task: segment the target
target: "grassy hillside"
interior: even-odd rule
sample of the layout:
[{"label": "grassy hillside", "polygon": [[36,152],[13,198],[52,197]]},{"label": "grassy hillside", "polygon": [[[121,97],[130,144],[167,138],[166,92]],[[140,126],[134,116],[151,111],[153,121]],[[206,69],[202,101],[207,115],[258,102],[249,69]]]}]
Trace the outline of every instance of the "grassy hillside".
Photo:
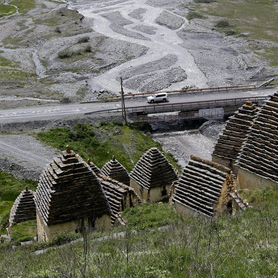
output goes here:
[{"label": "grassy hillside", "polygon": [[[195,0],[195,4],[192,7],[196,15],[195,17],[203,17],[207,15],[219,17],[219,22],[215,24],[216,29],[229,35],[237,35],[244,34],[249,38],[253,40],[263,40],[272,43],[272,42],[277,43],[278,19],[277,13],[278,11],[277,1],[269,0],[217,0],[213,1],[207,0]],[[278,48],[270,44],[267,48],[266,44],[263,49],[259,48],[254,43],[250,42],[250,46],[257,54],[262,56],[269,61],[272,66],[278,66]]]},{"label": "grassy hillside", "polygon": [[13,14],[17,12],[16,7],[18,8],[18,12],[22,14],[24,14],[35,7],[35,0],[12,0],[7,2],[9,2],[9,5],[4,5],[3,2],[5,1],[1,1],[0,4],[0,17],[4,16],[8,16]]},{"label": "grassy hillside", "polygon": [[[107,232],[102,240],[100,233],[97,240],[94,236],[90,236],[87,246],[89,250],[87,256],[84,256],[84,245],[80,243],[49,251],[48,253],[38,256],[31,254],[30,247],[20,248],[13,252],[6,246],[0,247],[0,269],[5,277],[116,277],[194,277],[198,278],[215,277],[238,277],[242,278],[271,277],[277,277],[277,200],[278,196],[277,190],[272,188],[244,194],[254,207],[248,211],[237,215],[233,217],[225,216],[217,220],[212,220],[201,217],[189,217],[185,219],[181,219],[172,208],[164,204],[146,205],[129,210],[124,213],[124,217],[130,221],[128,227],[121,230],[127,233],[120,238],[111,238]],[[157,229],[163,225],[165,229]]]},{"label": "grassy hillside", "polygon": [[[161,149],[160,143],[154,142],[152,138],[137,129],[130,127],[112,124],[105,124],[98,127],[87,125],[77,125],[71,129],[61,128],[55,129],[45,132],[39,133],[37,136],[41,141],[55,148],[62,150],[68,145],[76,152],[80,154],[85,159],[91,159],[97,166],[101,167],[114,156],[119,161],[130,171],[132,169],[143,153],[152,147],[157,147]],[[166,154],[167,157],[174,166],[178,169],[178,166],[176,162],[170,154]]]},{"label": "grassy hillside", "polygon": [[28,181],[24,181],[18,180],[12,176],[8,174],[1,172],[0,171],[0,233],[2,232],[1,231],[5,231],[5,228],[8,222],[9,213],[14,201],[21,191],[27,187],[30,189],[35,189],[36,186],[34,182]]},{"label": "grassy hillside", "polygon": [[[66,145],[70,145],[73,150],[80,154],[83,158],[92,160],[101,168],[107,161],[111,159],[113,155],[130,171],[145,151],[152,147],[157,147],[161,149],[160,145],[153,141],[151,137],[136,129],[120,125],[106,124],[98,127],[94,127],[89,125],[78,125],[70,129],[63,128],[55,129],[45,132],[40,133],[36,136],[43,142],[61,150],[65,149]],[[8,221],[9,213],[14,201],[21,191],[26,187],[32,189],[36,189],[36,183],[28,181],[21,181],[16,179],[10,175],[4,173],[0,173],[0,231],[4,233]],[[25,224],[20,224],[15,227],[14,240],[18,241],[32,239],[35,235],[34,222],[31,221]],[[171,155],[165,154],[177,169],[179,167]]]}]

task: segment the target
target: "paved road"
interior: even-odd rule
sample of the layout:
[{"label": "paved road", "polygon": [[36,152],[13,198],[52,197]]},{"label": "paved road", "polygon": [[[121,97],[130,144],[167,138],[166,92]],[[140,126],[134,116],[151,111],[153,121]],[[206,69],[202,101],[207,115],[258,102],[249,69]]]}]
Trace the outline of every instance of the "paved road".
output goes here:
[{"label": "paved road", "polygon": [[[63,104],[48,106],[41,106],[22,108],[0,110],[0,124],[7,123],[30,122],[28,121],[59,119],[70,117],[80,116],[89,112],[100,112],[109,109],[121,108],[120,102],[113,102],[101,103],[74,104]],[[181,103],[198,101],[219,100],[235,98],[258,97],[267,96],[272,94],[278,89],[261,89],[263,90],[244,91],[246,92],[238,91],[231,92],[211,93],[180,95],[172,95],[169,97],[170,103]],[[126,107],[139,107],[148,105],[145,98],[126,99]]]}]

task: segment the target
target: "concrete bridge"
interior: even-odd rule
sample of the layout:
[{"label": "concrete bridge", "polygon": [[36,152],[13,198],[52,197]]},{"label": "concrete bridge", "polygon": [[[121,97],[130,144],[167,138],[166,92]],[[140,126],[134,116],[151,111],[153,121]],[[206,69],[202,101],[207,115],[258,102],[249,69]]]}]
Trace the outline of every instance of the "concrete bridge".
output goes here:
[{"label": "concrete bridge", "polygon": [[[150,104],[142,106],[136,106],[130,107],[130,106],[125,109],[127,117],[131,120],[137,122],[150,122],[176,120],[193,120],[204,119],[213,120],[222,119],[233,114],[238,108],[242,106],[245,102],[250,101],[259,105],[262,105],[263,101],[268,98],[266,95],[261,97],[251,97],[235,98],[215,100],[197,101],[176,103]],[[118,113],[122,113],[122,108],[115,109],[109,109],[101,111],[103,113],[114,114]],[[86,115],[91,115],[95,113],[93,112],[91,113],[86,113]]]}]

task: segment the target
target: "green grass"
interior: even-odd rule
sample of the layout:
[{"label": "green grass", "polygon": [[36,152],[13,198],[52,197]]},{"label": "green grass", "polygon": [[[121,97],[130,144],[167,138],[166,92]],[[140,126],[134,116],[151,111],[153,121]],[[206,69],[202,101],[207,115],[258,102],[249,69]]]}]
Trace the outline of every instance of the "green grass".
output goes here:
[{"label": "green grass", "polygon": [[[227,216],[213,220],[200,217],[189,216],[185,218],[181,218],[170,208],[163,204],[143,205],[126,212],[125,217],[129,218],[129,227],[121,228],[128,234],[116,239],[111,237],[104,240],[96,240],[94,236],[90,236],[87,246],[89,251],[87,259],[88,265],[86,273],[84,273],[84,255],[82,243],[63,247],[39,256],[32,255],[31,251],[34,247],[20,247],[15,251],[6,245],[0,246],[0,267],[3,277],[116,277],[182,277],[205,278],[214,277],[225,278],[235,277],[246,278],[269,277],[277,277],[277,230],[278,226],[277,213],[277,189],[269,188],[242,193],[254,207],[243,213],[240,213],[233,217]],[[169,225],[167,230],[155,230],[162,225]],[[152,224],[144,227],[144,223]],[[132,231],[136,229],[136,234]]]},{"label": "green grass", "polygon": [[18,64],[5,58],[0,56],[0,67],[14,67]]},{"label": "green grass", "polygon": [[2,67],[1,69],[0,67],[0,82],[14,82],[12,81],[19,83],[24,82],[24,84],[28,81],[33,81],[36,79],[36,75],[32,73],[19,70],[15,68],[6,68]]},{"label": "green grass", "polygon": [[[216,0],[211,3],[197,3],[191,7],[196,12],[204,16],[208,15],[220,17],[220,18],[229,22],[229,25],[224,28],[220,26],[220,28],[216,26],[216,30],[224,33],[227,35],[238,35],[243,33],[248,34],[248,38],[255,40],[263,40],[277,43],[278,20],[277,9],[277,4],[275,7],[275,1],[271,0]],[[258,53],[258,54],[269,62],[273,66],[277,66],[278,52],[278,48],[269,47]],[[204,1],[196,1],[200,2]]]},{"label": "green grass", "polygon": [[173,224],[178,222],[179,218],[177,214],[175,213],[174,209],[167,204],[160,203],[158,204],[145,204],[134,208],[130,208],[123,212],[123,216],[128,222],[129,228],[137,230],[141,230],[160,227],[167,225]]},{"label": "green grass", "polygon": [[13,6],[0,4],[0,17],[4,16],[8,16],[14,14],[16,12],[16,8],[14,7]]},{"label": "green grass", "polygon": [[21,242],[31,240],[33,240],[36,235],[37,231],[36,230],[36,220],[30,220],[32,221],[28,221],[21,223],[20,223],[12,227],[12,236],[14,241],[17,242]]},{"label": "green grass", "polygon": [[35,80],[36,77],[35,74],[29,72],[25,72],[17,68],[19,67],[18,63],[12,61],[0,56],[0,82],[8,82],[23,83],[25,84],[26,82]]},{"label": "green grass", "polygon": [[259,39],[277,42],[277,25],[278,21],[277,12],[273,0],[240,0],[242,1],[234,0],[218,0],[214,3],[210,4],[205,4],[201,6],[201,10],[207,14],[221,17],[226,18],[234,25],[235,25],[239,32],[246,32],[250,33],[250,38]]},{"label": "green grass", "polygon": [[[110,124],[105,124],[98,127],[87,125],[78,125],[70,129],[63,128],[53,129],[49,131],[40,133],[37,136],[41,141],[55,148],[62,150],[66,149],[66,145],[70,145],[71,148],[78,153],[85,159],[91,159],[97,166],[101,167],[114,156],[119,161],[129,170],[132,170],[136,163],[140,158],[143,153],[152,147],[157,147],[161,150],[161,147],[159,143],[153,141],[151,137],[145,134],[137,129],[125,126]],[[166,154],[171,163],[178,168],[177,164],[171,155]]]},{"label": "green grass", "polygon": [[36,188],[36,184],[32,181],[28,181],[18,180],[11,175],[10,175],[6,173],[0,172],[0,232],[5,230],[5,228],[7,224],[9,216],[9,213],[14,201],[21,191],[27,187],[31,189],[35,189]]},{"label": "green grass", "polygon": [[[11,0],[10,3],[10,5],[6,5],[0,4],[0,17],[14,14],[16,12],[16,8],[14,6],[16,6],[18,9],[19,13],[24,14],[26,13],[30,10],[35,8],[35,0]],[[15,5],[13,6],[11,5]]]}]

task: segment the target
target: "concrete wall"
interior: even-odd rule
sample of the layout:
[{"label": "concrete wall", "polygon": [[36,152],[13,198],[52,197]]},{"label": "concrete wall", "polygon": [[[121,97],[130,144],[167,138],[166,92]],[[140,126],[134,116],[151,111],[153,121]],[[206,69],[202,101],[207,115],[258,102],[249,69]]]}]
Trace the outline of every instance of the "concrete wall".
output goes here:
[{"label": "concrete wall", "polygon": [[273,186],[278,186],[278,183],[271,180],[258,175],[247,170],[242,168],[239,168],[238,171],[237,181],[241,189],[251,189],[264,187]]}]

